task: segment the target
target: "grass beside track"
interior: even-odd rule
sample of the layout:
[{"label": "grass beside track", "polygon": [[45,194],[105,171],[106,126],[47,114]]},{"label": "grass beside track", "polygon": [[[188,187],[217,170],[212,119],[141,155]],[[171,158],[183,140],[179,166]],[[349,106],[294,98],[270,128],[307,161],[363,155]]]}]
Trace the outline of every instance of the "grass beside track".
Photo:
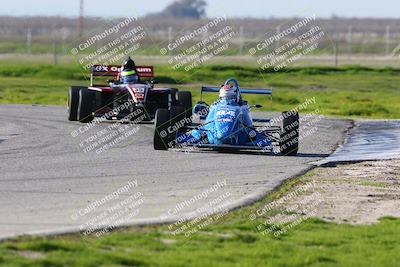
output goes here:
[{"label": "grass beside track", "polygon": [[[319,266],[355,267],[362,266],[399,266],[400,260],[398,234],[400,230],[400,219],[384,218],[378,224],[366,226],[356,226],[326,223],[316,219],[307,219],[278,237],[273,234],[262,235],[257,228],[267,220],[271,214],[267,213],[253,221],[249,221],[249,215],[266,204],[291,192],[295,186],[307,183],[312,179],[312,173],[299,178],[288,181],[278,190],[254,205],[237,210],[224,216],[216,222],[206,226],[189,238],[183,234],[171,235],[168,226],[136,227],[115,231],[100,238],[91,237],[83,238],[78,234],[52,238],[26,237],[0,243],[0,266],[88,266],[246,266],[294,266],[298,267]],[[196,101],[199,96],[199,88],[201,84],[218,85],[228,78],[232,77],[237,78],[243,87],[259,88],[272,87],[274,91],[272,110],[280,111],[294,107],[310,97],[316,97],[316,105],[308,108],[307,112],[319,108],[323,114],[337,116],[375,118],[400,118],[400,93],[398,87],[400,83],[400,69],[371,69],[359,67],[327,68],[300,68],[279,72],[267,71],[261,74],[256,68],[217,66],[206,66],[193,73],[173,72],[168,66],[156,66],[156,75],[160,82],[182,88],[191,88]],[[0,103],[15,103],[65,105],[67,89],[70,85],[88,84],[79,69],[73,66],[22,65],[0,63]],[[264,104],[265,111],[270,107],[267,98],[249,96],[250,102]],[[216,95],[209,95],[208,100],[215,99]]]},{"label": "grass beside track", "polygon": [[273,211],[253,221],[248,220],[249,215],[264,205],[289,193],[296,186],[308,183],[312,174],[285,183],[280,189],[254,205],[229,213],[216,222],[205,227],[190,237],[186,237],[182,234],[176,235],[169,234],[167,226],[137,227],[116,231],[99,238],[82,238],[78,234],[51,238],[25,237],[10,241],[0,243],[0,266],[134,266],[236,266],[269,266],[273,267],[286,266],[333,266],[348,267],[380,266],[391,267],[398,266],[400,245],[398,238],[400,219],[384,218],[378,224],[367,226],[357,226],[332,224],[313,219],[308,219],[290,229],[285,233],[276,237],[272,234],[262,235],[257,229],[257,225],[264,223]]},{"label": "grass beside track", "polygon": [[[166,85],[191,90],[196,102],[199,98],[199,89],[201,85],[219,85],[229,78],[236,78],[242,87],[255,88],[272,88],[274,92],[272,105],[266,96],[244,96],[251,103],[258,103],[264,105],[263,110],[281,111],[289,109],[300,104],[307,98],[315,97],[317,103],[311,106],[304,112],[309,112],[318,108],[324,115],[351,117],[374,118],[400,118],[400,69],[385,68],[377,69],[354,66],[336,68],[326,67],[310,67],[289,69],[276,72],[272,70],[268,70],[261,72],[257,68],[233,66],[211,65],[189,72],[172,70],[169,66],[155,66],[156,78],[162,86]],[[10,64],[3,62],[0,66],[0,104],[16,103],[27,104],[66,105],[67,88],[71,85],[89,85],[79,67],[71,65],[50,65]],[[216,94],[210,94],[205,98],[210,102],[216,98]]]}]

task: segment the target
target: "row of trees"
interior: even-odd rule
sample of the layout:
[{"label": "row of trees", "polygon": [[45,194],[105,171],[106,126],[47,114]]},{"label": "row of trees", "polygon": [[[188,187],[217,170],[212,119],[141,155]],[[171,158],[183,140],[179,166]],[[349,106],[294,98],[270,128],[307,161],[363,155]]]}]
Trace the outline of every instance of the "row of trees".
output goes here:
[{"label": "row of trees", "polygon": [[206,16],[206,11],[205,11],[207,4],[204,0],[176,0],[165,8],[161,13],[155,14],[154,15],[173,17],[188,18],[193,18],[198,19]]}]

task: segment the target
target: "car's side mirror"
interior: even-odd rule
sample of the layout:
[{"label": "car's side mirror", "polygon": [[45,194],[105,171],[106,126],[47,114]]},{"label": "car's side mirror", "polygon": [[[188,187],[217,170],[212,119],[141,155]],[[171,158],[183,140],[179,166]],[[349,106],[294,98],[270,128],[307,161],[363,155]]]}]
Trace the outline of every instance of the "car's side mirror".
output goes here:
[{"label": "car's side mirror", "polygon": [[160,82],[156,80],[151,80],[151,82],[150,80],[151,84],[158,84]]},{"label": "car's side mirror", "polygon": [[259,104],[255,104],[251,107],[256,108],[262,108],[263,106]]}]

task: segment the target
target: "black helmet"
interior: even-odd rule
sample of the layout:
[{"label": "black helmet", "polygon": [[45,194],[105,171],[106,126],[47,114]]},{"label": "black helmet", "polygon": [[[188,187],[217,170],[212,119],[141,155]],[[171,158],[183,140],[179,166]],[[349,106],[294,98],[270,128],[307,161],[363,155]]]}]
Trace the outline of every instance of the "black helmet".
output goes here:
[{"label": "black helmet", "polygon": [[122,67],[122,70],[134,70],[135,68],[135,64],[133,60],[130,58],[132,57],[128,57],[128,58],[125,62]]}]

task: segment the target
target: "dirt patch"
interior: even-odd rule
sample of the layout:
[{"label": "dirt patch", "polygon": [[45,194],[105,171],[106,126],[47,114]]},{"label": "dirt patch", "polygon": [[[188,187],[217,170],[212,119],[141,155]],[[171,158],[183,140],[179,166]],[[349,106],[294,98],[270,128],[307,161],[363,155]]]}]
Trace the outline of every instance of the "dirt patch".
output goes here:
[{"label": "dirt patch", "polygon": [[18,251],[17,254],[25,258],[32,259],[43,259],[45,258],[45,254],[41,253],[42,252],[28,251]]},{"label": "dirt patch", "polygon": [[310,209],[303,209],[302,213],[307,216],[310,212],[310,216],[320,218],[324,220],[340,223],[361,224],[367,224],[376,223],[379,218],[387,216],[400,217],[400,160],[389,160],[385,161],[373,161],[351,164],[339,165],[335,167],[320,167],[315,169],[310,177],[313,181],[313,186],[306,192],[290,199],[285,205],[285,210],[289,207],[296,206],[300,207],[302,203],[307,203],[307,198],[313,195],[318,197],[318,204],[316,208]]},{"label": "dirt patch", "polygon": [[162,244],[169,245],[175,244],[177,241],[173,239],[159,239],[159,240]]}]

